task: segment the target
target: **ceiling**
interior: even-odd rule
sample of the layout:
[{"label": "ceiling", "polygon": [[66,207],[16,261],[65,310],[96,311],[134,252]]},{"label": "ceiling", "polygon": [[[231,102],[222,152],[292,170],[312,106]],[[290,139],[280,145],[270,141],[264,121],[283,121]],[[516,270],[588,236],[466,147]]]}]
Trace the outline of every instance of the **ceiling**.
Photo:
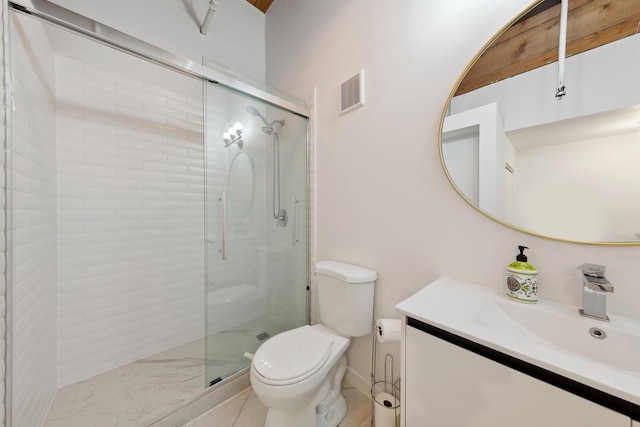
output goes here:
[{"label": "ceiling", "polygon": [[[517,21],[497,38],[489,48],[485,50],[466,75],[458,88],[456,95],[462,94],[492,83],[539,67],[557,61],[560,13],[560,0],[545,0],[536,8]],[[567,42],[566,51],[568,57],[640,32],[640,0],[571,0],[568,4]]]},{"label": "ceiling", "polygon": [[266,13],[269,8],[273,2],[275,0],[247,0],[247,2],[251,4],[264,13]]},{"label": "ceiling", "polygon": [[[457,90],[456,96],[484,86],[557,61],[560,12],[560,0],[544,0],[535,8],[516,21],[498,37],[493,42],[482,54],[468,71]],[[574,55],[640,32],[640,0],[570,0],[568,4],[567,47],[567,56]],[[576,141],[636,133],[640,132],[640,104],[622,109],[510,131],[509,138],[517,150],[547,145],[561,144]]]},{"label": "ceiling", "polygon": [[517,150],[560,144],[631,134],[640,133],[640,105],[632,106],[569,119],[520,129],[507,132],[510,140]]}]

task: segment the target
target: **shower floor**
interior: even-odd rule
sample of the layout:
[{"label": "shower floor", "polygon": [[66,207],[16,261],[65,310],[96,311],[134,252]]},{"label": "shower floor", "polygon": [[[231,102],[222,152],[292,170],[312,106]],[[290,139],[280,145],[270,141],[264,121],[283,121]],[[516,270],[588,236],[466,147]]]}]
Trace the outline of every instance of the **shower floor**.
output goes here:
[{"label": "shower floor", "polygon": [[230,330],[216,333],[210,341],[205,363],[205,338],[200,339],[108,371],[59,389],[42,427],[144,427],[181,406],[204,391],[205,369],[209,371],[208,378],[226,377],[247,366],[248,362],[242,355],[244,351],[254,352],[262,341],[257,336],[265,332],[270,335],[280,332],[263,316]]}]

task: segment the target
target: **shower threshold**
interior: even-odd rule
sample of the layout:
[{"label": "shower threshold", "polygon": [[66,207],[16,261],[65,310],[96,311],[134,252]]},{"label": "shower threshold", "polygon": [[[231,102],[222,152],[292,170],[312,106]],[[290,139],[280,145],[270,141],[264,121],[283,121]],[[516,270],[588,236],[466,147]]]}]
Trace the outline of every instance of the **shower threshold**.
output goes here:
[{"label": "shower threshold", "polygon": [[[167,414],[180,408],[204,392],[205,375],[205,339],[202,338],[136,361],[61,388],[57,392],[45,421],[42,427],[144,427],[152,424]],[[256,335],[265,331],[269,322],[264,316],[229,330],[214,334],[214,339],[209,341],[218,344],[207,352],[207,363],[210,375],[225,378],[247,366],[249,362],[241,355],[245,351],[255,351],[252,347],[234,351],[233,347],[241,349],[253,340],[256,348],[260,343]],[[268,333],[277,333],[269,328]]]}]

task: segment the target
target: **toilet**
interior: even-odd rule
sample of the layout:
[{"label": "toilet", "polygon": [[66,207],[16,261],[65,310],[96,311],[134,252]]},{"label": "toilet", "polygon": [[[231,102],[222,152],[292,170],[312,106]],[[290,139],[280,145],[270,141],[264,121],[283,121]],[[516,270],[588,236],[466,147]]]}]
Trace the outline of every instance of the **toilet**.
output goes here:
[{"label": "toilet", "polygon": [[307,325],[275,335],[259,347],[253,358],[250,371],[251,384],[257,396],[268,409],[265,427],[336,427],[346,414],[346,401],[341,391],[341,383],[347,368],[346,351],[352,337],[366,336],[372,332],[374,285],[377,275],[376,271],[336,261],[321,261],[316,264],[316,270],[320,323],[312,326]]}]

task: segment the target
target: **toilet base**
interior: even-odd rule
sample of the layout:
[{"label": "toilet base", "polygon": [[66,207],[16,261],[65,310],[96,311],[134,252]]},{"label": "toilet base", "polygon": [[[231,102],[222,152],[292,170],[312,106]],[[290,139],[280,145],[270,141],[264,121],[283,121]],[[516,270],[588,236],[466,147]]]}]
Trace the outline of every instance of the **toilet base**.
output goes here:
[{"label": "toilet base", "polygon": [[317,392],[315,397],[310,401],[308,406],[297,412],[293,412],[269,408],[264,427],[337,427],[345,416],[347,411],[346,398],[342,395],[341,384],[347,368],[347,362],[346,357],[342,355],[337,364]]},{"label": "toilet base", "polygon": [[338,400],[323,413],[318,413],[316,417],[316,427],[337,427],[339,423],[343,420],[347,412],[347,405],[345,397],[341,395]]},{"label": "toilet base", "polygon": [[265,423],[265,427],[337,427],[346,415],[347,411],[347,405],[345,397],[341,395],[328,407],[322,413],[318,413],[315,408],[311,408],[295,413],[269,409]]},{"label": "toilet base", "polygon": [[316,427],[336,427],[344,417],[347,411],[346,399],[342,394],[342,381],[346,372],[347,366],[347,361],[346,356],[342,355],[336,367],[334,375],[330,378],[329,385],[330,389],[326,396],[316,409],[317,416]]},{"label": "toilet base", "polygon": [[315,412],[312,407],[308,409],[295,413],[280,411],[269,409],[264,427],[316,427],[316,421]]}]

